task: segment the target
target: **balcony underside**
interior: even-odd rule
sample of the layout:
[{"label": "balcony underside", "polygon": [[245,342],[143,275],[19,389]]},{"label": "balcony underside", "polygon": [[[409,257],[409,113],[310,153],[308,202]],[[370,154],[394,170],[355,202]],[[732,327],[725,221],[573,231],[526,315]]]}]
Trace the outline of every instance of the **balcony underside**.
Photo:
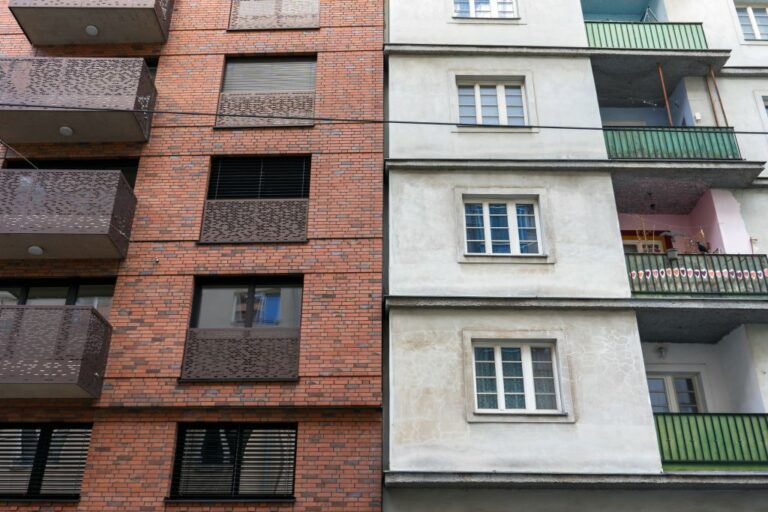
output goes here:
[{"label": "balcony underside", "polygon": [[742,324],[768,324],[768,305],[765,300],[741,301],[737,304],[729,305],[727,300],[718,300],[712,303],[706,299],[694,300],[657,299],[646,305],[641,304],[635,307],[640,337],[645,342],[712,343],[716,343],[726,335]]},{"label": "balcony underside", "polygon": [[[120,238],[120,233],[90,234],[52,234],[48,233],[14,234],[0,233],[0,259],[7,260],[24,259],[121,259],[125,257],[124,249],[116,243]],[[38,246],[43,248],[45,252],[39,256],[30,256],[28,250],[29,246]]]},{"label": "balcony underside", "polygon": [[[31,43],[38,46],[54,45],[127,44],[144,44],[161,43],[166,40],[172,7],[165,1],[157,3],[153,0],[132,0],[125,2],[99,2],[92,0],[71,0],[55,3],[44,0],[11,0],[8,6]],[[98,28],[98,35],[92,36],[87,34],[84,29],[90,25]]]},{"label": "balcony underside", "polygon": [[634,50],[594,50],[591,56],[593,70],[601,107],[623,106],[629,98],[643,98],[650,101],[663,102],[663,98],[658,71],[658,64],[662,66],[667,91],[672,91],[683,77],[708,76],[711,67],[716,73],[728,60],[730,52],[717,50],[686,51]]},{"label": "balcony underside", "polygon": [[[137,114],[130,112],[24,109],[11,110],[0,110],[0,138],[11,144],[18,143],[72,143],[87,142],[91,143],[108,142],[143,142],[147,140],[142,124]],[[69,126],[73,131],[72,136],[64,136],[58,130],[63,126]]]}]

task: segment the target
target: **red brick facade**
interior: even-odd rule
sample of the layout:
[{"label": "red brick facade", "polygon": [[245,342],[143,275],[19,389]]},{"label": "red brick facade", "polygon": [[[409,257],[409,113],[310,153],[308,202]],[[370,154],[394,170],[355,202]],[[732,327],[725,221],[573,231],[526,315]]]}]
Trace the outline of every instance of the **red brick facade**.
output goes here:
[{"label": "red brick facade", "polygon": [[[381,346],[383,134],[382,125],[319,122],[310,128],[213,129],[216,117],[157,114],[148,144],[19,145],[17,149],[29,158],[80,158],[141,157],[135,189],[138,202],[128,256],[124,261],[0,261],[0,278],[118,276],[110,320],[114,329],[102,396],[96,400],[0,401],[0,421],[93,421],[92,439],[79,503],[0,503],[1,510],[124,511],[138,512],[168,510],[212,511],[281,510],[312,511],[379,510],[381,498]],[[176,0],[168,43],[161,45],[112,45],[85,47],[32,47],[4,3],[0,0],[0,56],[160,57],[156,78],[157,110],[216,113],[225,55],[317,55],[316,117],[383,118],[383,2],[368,0],[320,0],[320,29],[228,32],[230,0]],[[298,383],[178,383],[196,276],[302,274],[304,283]],[[285,421],[298,423],[295,503],[164,503],[169,491],[177,424],[181,421]],[[198,245],[211,156],[276,154],[312,154],[307,243],[215,245]],[[15,155],[0,149],[0,162]]]}]

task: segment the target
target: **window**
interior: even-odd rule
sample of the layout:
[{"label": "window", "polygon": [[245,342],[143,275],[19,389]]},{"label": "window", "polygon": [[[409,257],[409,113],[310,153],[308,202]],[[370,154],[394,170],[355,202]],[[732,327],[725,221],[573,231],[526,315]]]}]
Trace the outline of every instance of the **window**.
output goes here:
[{"label": "window", "polygon": [[106,281],[80,282],[50,281],[37,282],[0,284],[0,305],[61,306],[69,305],[90,306],[97,310],[105,319],[109,318],[114,290],[114,283]]},{"label": "window", "polygon": [[221,282],[204,282],[198,286],[195,313],[192,324],[192,328],[273,328],[277,327],[295,329],[299,329],[302,294],[302,287],[298,283],[267,281],[259,279],[248,280],[246,279]]},{"label": "window", "polygon": [[225,199],[305,198],[309,197],[310,157],[224,157],[212,159],[211,172],[208,193],[208,200]]},{"label": "window", "polygon": [[746,40],[768,40],[768,7],[762,6],[738,6],[736,8],[743,35]]},{"label": "window", "polygon": [[454,17],[467,18],[518,18],[517,7],[517,0],[454,0]]},{"label": "window", "polygon": [[556,377],[554,348],[552,344],[502,342],[503,343],[483,343],[473,343],[476,407],[478,411],[501,411],[518,412],[555,411],[559,410],[558,384]]},{"label": "window", "polygon": [[464,204],[466,243],[467,254],[484,255],[541,255],[541,246],[539,234],[538,207],[534,200],[516,200],[466,201]]},{"label": "window", "polygon": [[58,499],[78,498],[87,457],[91,434],[91,426],[78,424],[61,425],[43,424],[27,424],[9,425],[0,425],[0,498],[25,498]]},{"label": "window", "polygon": [[654,374],[647,377],[652,409],[654,413],[694,413],[703,412],[698,389],[698,378],[693,375],[664,375]]},{"label": "window", "polygon": [[458,85],[460,124],[469,125],[512,126],[526,126],[526,120],[524,104],[524,93],[522,84],[475,84],[475,85]]},{"label": "window", "polygon": [[172,498],[254,498],[289,499],[293,498],[296,449],[297,426],[288,424],[181,424],[179,429],[171,492]]}]

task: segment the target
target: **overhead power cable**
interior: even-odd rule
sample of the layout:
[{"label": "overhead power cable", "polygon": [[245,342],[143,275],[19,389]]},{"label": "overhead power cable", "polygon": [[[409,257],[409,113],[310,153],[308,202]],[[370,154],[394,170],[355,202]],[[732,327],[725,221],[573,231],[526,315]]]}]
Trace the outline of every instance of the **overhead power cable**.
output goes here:
[{"label": "overhead power cable", "polygon": [[[393,120],[366,118],[354,118],[276,115],[212,113],[208,112],[143,109],[119,109],[103,107],[91,107],[10,103],[0,103],[0,107],[37,108],[80,111],[110,112],[115,113],[119,112],[145,114],[159,114],[185,116],[245,118],[305,121],[332,124],[365,124],[447,126],[455,127],[460,126],[515,130],[526,129],[539,129],[589,131],[603,131],[607,128],[619,130],[632,130],[634,127],[614,127],[558,125],[502,125],[462,124],[454,122],[403,120]],[[768,131],[750,130],[735,130],[730,133],[745,135],[768,135]],[[637,127],[645,129],[657,129],[661,130],[676,129],[686,130],[686,127],[673,127],[659,126],[657,127]],[[715,129],[717,127],[705,127]]]}]

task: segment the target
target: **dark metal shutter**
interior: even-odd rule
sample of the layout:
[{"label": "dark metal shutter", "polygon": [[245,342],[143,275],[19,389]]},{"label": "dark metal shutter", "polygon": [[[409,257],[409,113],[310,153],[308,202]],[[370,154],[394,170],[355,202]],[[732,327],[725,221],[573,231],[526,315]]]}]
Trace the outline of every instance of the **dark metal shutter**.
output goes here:
[{"label": "dark metal shutter", "polygon": [[13,497],[42,497],[75,498],[79,496],[91,435],[91,427],[87,425],[19,425],[12,427],[4,426],[0,431],[0,496]]},{"label": "dark metal shutter", "polygon": [[262,158],[244,157],[213,158],[207,199],[234,199],[305,198],[309,197],[310,157],[266,157]]},{"label": "dark metal shutter", "polygon": [[315,91],[315,74],[316,62],[315,58],[261,58],[255,59],[245,58],[227,60],[222,92],[274,92]]},{"label": "dark metal shutter", "polygon": [[172,485],[172,495],[176,497],[244,497],[289,498],[293,496],[296,449],[296,425],[261,424],[257,425],[217,424],[213,425],[180,425]]}]

